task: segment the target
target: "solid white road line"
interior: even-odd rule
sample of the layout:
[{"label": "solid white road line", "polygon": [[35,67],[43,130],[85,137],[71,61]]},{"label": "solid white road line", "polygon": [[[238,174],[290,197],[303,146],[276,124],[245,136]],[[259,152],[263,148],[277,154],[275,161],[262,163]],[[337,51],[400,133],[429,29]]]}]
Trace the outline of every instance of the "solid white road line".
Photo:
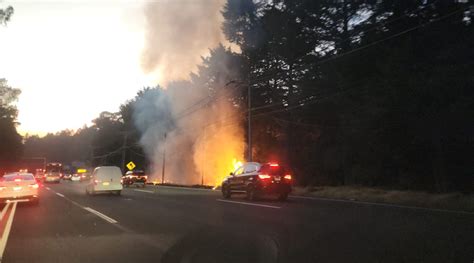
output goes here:
[{"label": "solid white road line", "polygon": [[82,207],[86,210],[98,216],[108,222],[114,224],[118,223],[117,221],[97,211],[91,208],[87,207]]},{"label": "solid white road line", "polygon": [[317,197],[297,196],[292,196],[294,195],[290,196],[289,197],[289,198],[300,199],[304,199],[321,201],[340,202],[344,203],[361,204],[366,205],[377,206],[397,208],[406,209],[419,210],[437,212],[450,213],[461,214],[474,215],[474,212],[462,211],[457,210],[437,209],[420,207],[412,206],[399,205],[383,203],[378,203],[362,201],[350,200],[337,199]]},{"label": "solid white road line", "polygon": [[12,202],[8,202],[5,206],[1,212],[0,217],[0,221],[2,220],[11,203]]},{"label": "solid white road line", "polygon": [[134,189],[134,191],[143,192],[150,193],[154,193],[154,191],[148,190],[144,190]]},{"label": "solid white road line", "polygon": [[157,189],[162,188],[174,189],[181,190],[185,190],[202,191],[217,191],[217,190],[201,188],[184,187],[172,186],[165,186],[157,185],[155,186]]},{"label": "solid white road line", "polygon": [[56,192],[56,196],[57,195],[61,197],[65,197],[63,194]]},{"label": "solid white road line", "polygon": [[217,201],[231,203],[247,205],[252,206],[264,207],[267,208],[280,209],[281,207],[276,206],[266,205],[254,203],[242,202],[226,200],[221,199],[217,199]]},{"label": "solid white road line", "polygon": [[18,202],[13,202],[13,206],[12,208],[3,232],[0,242],[0,262],[2,261],[3,255],[7,242],[11,228],[12,224],[16,209],[17,203]]}]

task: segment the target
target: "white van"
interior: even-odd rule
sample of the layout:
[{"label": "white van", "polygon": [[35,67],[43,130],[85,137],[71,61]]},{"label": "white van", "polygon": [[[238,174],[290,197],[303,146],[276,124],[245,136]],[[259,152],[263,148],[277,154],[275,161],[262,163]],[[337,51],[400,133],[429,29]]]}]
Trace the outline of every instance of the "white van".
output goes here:
[{"label": "white van", "polygon": [[93,172],[89,183],[86,187],[86,193],[93,195],[97,193],[103,193],[107,192],[110,193],[114,193],[120,195],[123,188],[121,182],[122,175],[121,171],[118,167],[114,166],[103,166],[101,167],[97,167]]}]

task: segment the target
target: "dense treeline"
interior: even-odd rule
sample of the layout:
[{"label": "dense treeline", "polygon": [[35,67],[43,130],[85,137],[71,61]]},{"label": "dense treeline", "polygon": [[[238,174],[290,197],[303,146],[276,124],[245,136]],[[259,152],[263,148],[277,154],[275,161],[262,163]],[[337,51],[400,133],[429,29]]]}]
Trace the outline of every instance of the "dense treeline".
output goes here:
[{"label": "dense treeline", "polygon": [[18,133],[16,129],[17,124],[16,120],[18,112],[14,104],[20,94],[20,90],[10,87],[5,79],[0,79],[0,151],[0,174],[2,174],[10,169],[14,167],[14,165],[21,157],[23,148],[22,145],[22,137]]},{"label": "dense treeline", "polygon": [[[214,49],[188,81],[175,83],[177,95],[181,88],[204,89],[204,93],[214,96],[217,88],[232,89],[230,101],[245,114],[249,86],[251,91],[252,109],[252,133],[254,160],[278,159],[292,168],[299,184],[306,185],[361,185],[435,191],[473,191],[472,159],[474,146],[474,78],[474,41],[471,3],[466,1],[439,1],[435,0],[413,1],[326,1],[284,0],[276,1],[229,0],[223,10],[223,30],[228,41],[239,47],[240,51],[235,53],[221,46]],[[132,100],[123,105],[119,113],[104,113],[94,121],[94,125],[80,130],[72,135],[65,132],[40,138],[26,138],[25,153],[47,151],[48,158],[60,160],[88,159],[93,165],[108,163],[121,164],[124,154],[127,160],[132,156],[143,168],[148,164],[143,151],[138,144],[139,134],[132,121],[133,104],[149,90],[143,90]],[[64,148],[50,147],[56,143]]]},{"label": "dense treeline", "polygon": [[356,184],[445,191],[455,189],[472,190],[473,116],[474,37],[469,4],[455,1],[273,1],[269,4],[250,1],[229,1],[224,12],[225,19],[224,29],[228,39],[241,47],[247,74],[241,79],[252,88],[254,107],[281,102],[288,110],[255,118],[255,140],[258,157],[264,159],[277,151],[294,168],[300,183],[341,185]]}]

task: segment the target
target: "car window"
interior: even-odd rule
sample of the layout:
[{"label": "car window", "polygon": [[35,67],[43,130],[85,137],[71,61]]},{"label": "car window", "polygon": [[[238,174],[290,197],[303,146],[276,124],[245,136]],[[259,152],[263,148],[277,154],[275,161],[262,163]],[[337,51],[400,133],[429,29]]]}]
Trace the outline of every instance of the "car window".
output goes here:
[{"label": "car window", "polygon": [[255,172],[257,170],[257,166],[254,164],[249,164],[245,166],[244,173],[248,173]]},{"label": "car window", "polygon": [[2,179],[3,181],[8,182],[14,181],[18,179],[21,180],[35,180],[33,176],[34,175],[28,174],[13,174],[9,175],[5,175]]},{"label": "car window", "polygon": [[234,172],[234,175],[241,175],[242,174],[244,170],[244,166],[243,166],[239,168]]},{"label": "car window", "polygon": [[277,166],[265,164],[266,165],[262,165],[262,166],[260,169],[260,173],[262,173],[272,175],[283,175],[285,172],[285,168],[281,166]]}]

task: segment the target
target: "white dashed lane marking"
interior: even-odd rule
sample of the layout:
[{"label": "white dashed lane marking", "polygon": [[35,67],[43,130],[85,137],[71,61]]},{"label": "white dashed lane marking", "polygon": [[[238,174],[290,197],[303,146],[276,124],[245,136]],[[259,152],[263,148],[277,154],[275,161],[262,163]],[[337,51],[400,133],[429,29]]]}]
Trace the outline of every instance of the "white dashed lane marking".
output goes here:
[{"label": "white dashed lane marking", "polygon": [[82,207],[86,210],[94,214],[108,222],[114,224],[118,223],[117,221],[97,211],[89,207]]},{"label": "white dashed lane marking", "polygon": [[263,207],[268,208],[279,209],[282,207],[267,205],[254,203],[244,202],[233,201],[220,199],[217,199],[217,201],[222,202],[237,204],[239,204],[251,206]]},{"label": "white dashed lane marking", "polygon": [[150,193],[154,193],[154,191],[148,190],[142,190],[136,189],[133,191],[143,192]]}]

